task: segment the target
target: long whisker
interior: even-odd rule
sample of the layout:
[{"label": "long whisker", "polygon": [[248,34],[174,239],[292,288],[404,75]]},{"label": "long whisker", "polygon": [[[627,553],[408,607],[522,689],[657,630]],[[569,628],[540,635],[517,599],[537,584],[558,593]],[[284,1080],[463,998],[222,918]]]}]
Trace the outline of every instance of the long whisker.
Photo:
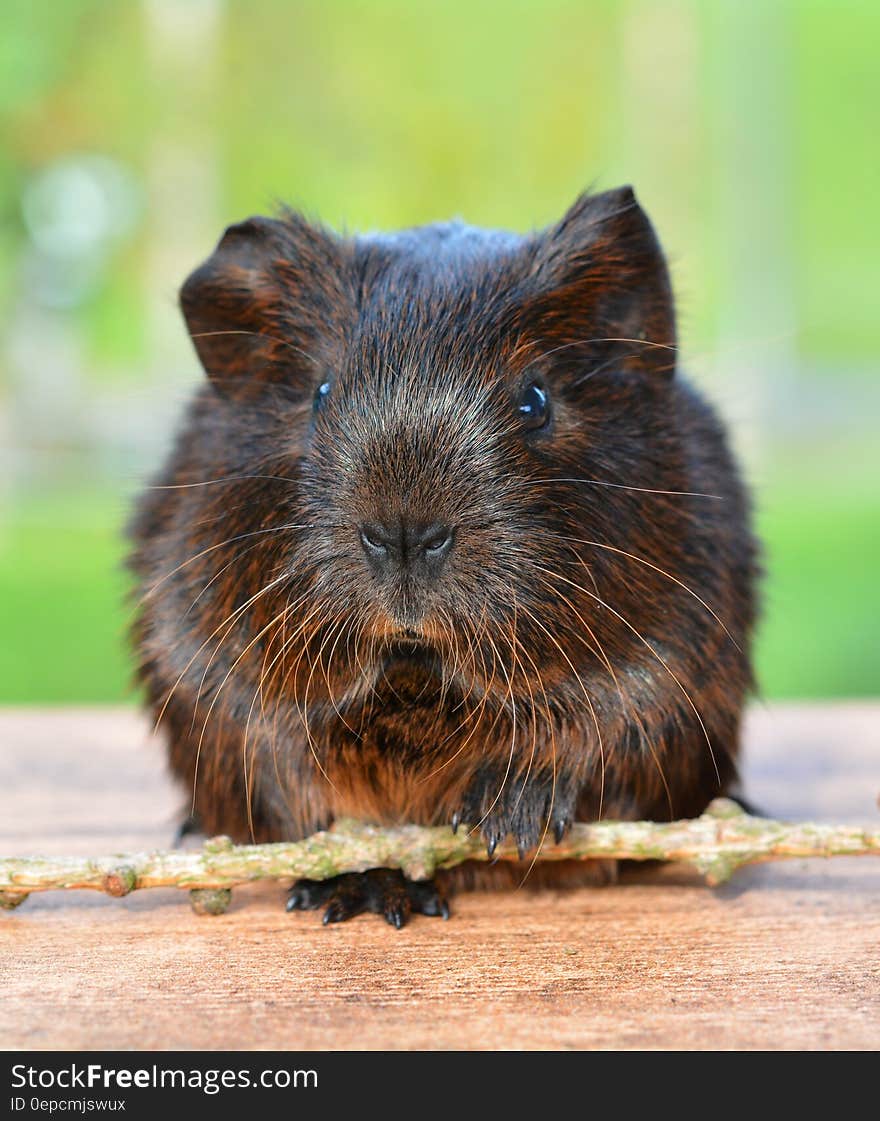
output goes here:
[{"label": "long whisker", "polygon": [[[280,576],[237,608],[220,623],[203,642],[186,664],[174,683],[167,695],[153,725],[153,734],[157,732],[169,704],[182,680],[201,652],[205,649],[220,630],[228,624],[232,626],[239,616],[263,595],[269,591],[284,578]],[[221,638],[221,644],[226,635]]]},{"label": "long whisker", "polygon": [[[278,721],[283,692],[279,687],[276,691],[276,698],[273,716],[271,737],[273,766],[279,790],[285,789],[285,784],[282,780],[278,763]],[[281,618],[281,640],[279,654],[277,658],[279,668],[275,674],[275,683],[277,684],[280,672],[283,678],[284,668],[284,659],[287,648],[287,621],[292,609],[290,599],[288,596]],[[274,658],[267,672],[271,672],[275,664]],[[260,688],[262,694],[263,686],[263,678],[261,674]],[[265,708],[265,702],[261,695],[261,706]]]},{"label": "long whisker", "polygon": [[[221,625],[229,624],[207,661],[200,680],[193,706],[192,731],[195,725],[195,720],[205,682],[216,657],[233,630],[235,623],[239,621],[243,613],[240,609],[236,609]],[[286,579],[286,575],[282,573],[259,593],[255,596],[250,598],[243,607],[250,607],[261,595],[275,587]],[[203,646],[216,634],[215,630]],[[183,672],[185,673],[192,661],[188,665]]]},{"label": "long whisker", "polygon": [[[462,743],[454,753],[426,775],[422,781],[426,781],[435,776],[455,761],[465,750],[477,732],[486,709],[497,677],[497,651],[492,643],[493,660],[491,677],[488,672],[482,652],[482,635],[477,635],[474,640],[480,655],[483,677],[486,682],[481,700],[475,712],[469,713],[454,730],[445,737],[441,747],[451,740],[465,725],[472,717],[474,721],[473,727]],[[486,733],[486,740],[490,737],[504,709],[500,708]]]},{"label": "long whisker", "polygon": [[[261,711],[265,712],[263,697],[263,689],[266,673],[270,671],[278,660],[283,656],[284,650],[284,645],[282,645],[282,649],[276,654],[267,670],[266,663],[266,658],[268,654],[268,648],[264,658],[259,681],[252,700],[247,719],[245,729],[243,752],[245,763],[245,772],[246,794],[251,831],[253,836],[253,827],[250,815],[250,795],[249,791],[253,788],[249,778],[249,773],[246,761],[246,753],[249,730],[254,708],[258,697],[261,699]],[[283,626],[286,620],[287,611],[286,607],[280,614],[281,621]],[[327,684],[333,706],[336,708],[328,680]],[[278,776],[277,763],[277,757],[276,760],[275,769]],[[300,629],[291,637],[296,637]],[[336,627],[338,621],[332,625]],[[276,704],[276,718],[278,709]],[[255,757],[255,750],[252,757]],[[325,680],[327,675],[325,670]],[[332,659],[332,650],[330,656]]]},{"label": "long whisker", "polygon": [[[227,681],[242,660],[268,629],[275,625],[280,617],[280,613],[274,616],[267,625],[261,628],[236,658],[226,673],[214,695],[208,708],[198,741],[196,753],[193,796],[193,809],[195,804],[196,781],[204,737],[213,711]],[[199,700],[198,695],[194,707],[194,719]],[[252,822],[249,823],[252,830]]]},{"label": "long whisker", "polygon": [[[515,591],[512,596],[514,615],[512,656],[522,671],[522,675],[529,695],[532,729],[532,744],[526,769],[517,798],[511,810],[511,816],[516,811],[524,795],[531,772],[537,747],[537,713],[534,694],[530,680],[521,662],[517,650],[522,647],[517,637],[516,624],[517,603]],[[552,796],[551,798],[551,813],[552,811]]]},{"label": "long whisker", "polygon": [[591,478],[563,477],[533,477],[520,479],[521,484],[537,485],[549,483],[570,483],[599,486],[636,492],[664,496],[674,496],[703,498],[720,501],[725,501],[724,496],[710,493],[660,489],[627,485],[610,481]]},{"label": "long whisker", "polygon": [[742,652],[741,648],[722,619],[703,598],[685,583],[664,569],[642,557],[617,547],[601,542],[575,538],[549,532],[546,534],[558,539],[602,549],[622,555],[647,567],[666,577],[692,596],[714,618],[738,651]]},{"label": "long whisker", "polygon": [[[440,745],[441,748],[456,736],[474,716],[475,710],[468,708],[468,702],[477,687],[477,670],[473,647],[475,642],[479,643],[479,638],[472,638],[468,624],[463,619],[461,627],[463,637],[471,639],[466,648],[472,664],[472,670],[468,687],[456,704],[450,708],[450,715],[461,709],[465,709],[465,715],[452,731],[446,734]],[[465,665],[462,657],[456,629],[449,623],[449,631],[454,645],[453,666],[449,673],[450,684],[456,678],[465,675]],[[448,759],[440,766],[418,781],[423,782],[434,775],[452,760]],[[481,713],[485,706],[486,699],[485,695],[478,706],[476,712]],[[486,667],[483,663],[484,678],[486,675]]]},{"label": "long whisker", "polygon": [[[719,788],[721,784],[720,772],[708,732],[701,716],[689,694],[673,671],[653,646],[626,618],[603,599],[579,585],[546,569],[541,569],[574,587],[598,602],[623,623],[647,648],[663,667],[675,683],[693,711],[699,723],[708,747]],[[536,568],[543,567],[536,564]]]},{"label": "long whisker", "polygon": [[[331,787],[332,789],[337,790],[322,764],[317,754],[308,719],[308,694],[314,670],[314,664],[309,657],[311,669],[301,703],[295,689],[292,696],[293,701],[301,719],[307,743],[318,771]],[[292,676],[295,678],[303,659],[307,655],[309,648],[309,640],[305,640],[293,665],[286,671],[279,687],[279,696],[286,688],[287,682]],[[295,632],[285,640],[285,649],[289,647],[316,615],[325,607],[319,601],[300,623]]]},{"label": "long whisker", "polygon": [[253,543],[234,555],[232,559],[219,570],[204,586],[199,592],[181,617],[181,621],[187,618],[187,617],[199,601],[209,590],[218,579],[234,565],[238,563],[242,558],[255,549],[260,547],[263,543],[261,540]]},{"label": "long whisker", "polygon": [[610,337],[584,337],[556,346],[537,355],[532,361],[541,361],[565,350],[588,345],[608,343],[623,343],[636,345],[649,349],[663,349],[675,354],[679,348],[674,344],[663,343],[645,338]]},{"label": "long whisker", "polygon": [[234,335],[254,337],[277,343],[295,352],[320,368],[320,364],[315,357],[286,339],[259,331],[253,331],[242,329],[225,329],[193,333],[189,336],[193,339]]},{"label": "long whisker", "polygon": [[[641,732],[641,741],[647,745],[656,766],[665,791],[670,811],[670,818],[674,817],[673,805],[671,794],[662,765],[640,716],[629,698],[625,696],[617,675],[597,637],[573,604],[554,584],[540,578],[542,583],[565,603],[586,629],[599,648],[602,659],[612,678],[623,708],[638,726]],[[602,800],[600,796],[599,820],[602,816]],[[585,643],[588,649],[595,653],[592,647]],[[580,635],[576,635],[579,639],[583,640]]]},{"label": "long whisker", "polygon": [[[604,804],[604,799],[606,771],[606,760],[603,739],[597,715],[591,698],[579,674],[562,646],[546,627],[541,623],[533,613],[523,608],[528,617],[550,640],[559,651],[571,670],[580,686],[588,705],[596,732],[601,764],[600,796],[598,816],[601,820]],[[542,568],[538,564],[535,568]]]},{"label": "long whisker", "polygon": [[165,484],[152,484],[147,486],[145,490],[159,490],[163,491],[189,489],[225,484],[232,482],[255,480],[267,480],[283,482],[291,486],[296,486],[295,480],[289,477],[266,474],[242,474],[197,481],[189,483]]},{"label": "long whisker", "polygon": [[135,605],[135,610],[140,606],[157,591],[159,587],[183,569],[205,556],[216,550],[251,537],[295,529],[308,528],[310,523],[302,524],[288,524],[252,531],[238,535],[207,547],[178,565],[148,588]]},{"label": "long whisker", "polygon": [[542,833],[537,845],[533,857],[518,886],[522,887],[525,883],[536,863],[547,837],[551,823],[557,787],[557,760],[556,743],[554,722],[551,717],[549,702],[543,678],[535,661],[526,648],[522,646],[523,652],[528,659],[534,671],[544,699],[544,709],[550,736],[551,752],[551,791],[550,804]]},{"label": "long whisker", "polygon": [[[320,661],[325,646],[329,637],[329,633],[323,640],[317,654],[315,662],[309,656],[310,671],[303,694],[302,706],[299,706],[308,744],[314,760],[321,774],[335,792],[339,793],[338,789],[332,781],[319,759],[308,720],[308,697],[315,671],[316,663]],[[303,646],[303,652],[308,651],[308,645]]]},{"label": "long whisker", "polygon": [[[245,733],[245,743],[247,743],[248,730],[256,700],[259,695],[261,714],[265,722],[266,717],[265,706],[267,680],[277,663],[283,668],[283,660],[289,645],[301,632],[303,627],[298,627],[288,638],[287,631],[287,621],[291,610],[295,610],[306,596],[302,595],[292,603],[289,596],[280,614],[280,627],[275,628],[266,647],[261,668],[260,675],[248,715]],[[279,711],[283,692],[278,690],[273,718],[271,739],[273,766],[279,790],[284,790],[285,784],[282,780],[278,765],[277,748]],[[268,662],[272,647],[280,632],[281,643],[277,654]],[[250,798],[248,794],[248,804],[250,813]],[[257,754],[255,750],[252,759]]]},{"label": "long whisker", "polygon": [[[509,701],[511,708],[511,741],[506,768],[497,794],[479,821],[472,826],[469,835],[475,833],[480,826],[486,821],[501,797],[512,766],[516,743],[517,724],[513,685],[513,678],[516,667],[512,666],[509,676],[499,656],[499,663],[504,677],[508,684],[507,694],[499,711],[503,711]],[[490,645],[494,648],[494,641],[487,635]]]},{"label": "long whisker", "polygon": [[[345,728],[358,739],[358,734],[349,724],[341,712],[335,699],[329,677],[330,665],[342,634],[350,631],[351,621],[343,617],[332,624],[333,629],[339,628],[336,638],[333,643],[327,656],[326,664],[322,663],[323,675],[332,707],[336,715]],[[339,626],[340,622],[344,625]]]}]

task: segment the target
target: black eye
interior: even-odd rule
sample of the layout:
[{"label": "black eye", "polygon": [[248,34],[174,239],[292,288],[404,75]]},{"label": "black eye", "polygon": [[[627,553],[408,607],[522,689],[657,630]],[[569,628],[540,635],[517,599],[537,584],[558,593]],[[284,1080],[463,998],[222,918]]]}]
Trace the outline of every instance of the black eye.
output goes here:
[{"label": "black eye", "polygon": [[519,406],[519,412],[525,427],[530,430],[536,430],[545,426],[549,420],[550,412],[549,396],[544,388],[536,382],[531,382],[523,391]]},{"label": "black eye", "polygon": [[313,401],[313,408],[316,413],[319,410],[328,396],[331,387],[329,381],[325,381],[317,387]]}]

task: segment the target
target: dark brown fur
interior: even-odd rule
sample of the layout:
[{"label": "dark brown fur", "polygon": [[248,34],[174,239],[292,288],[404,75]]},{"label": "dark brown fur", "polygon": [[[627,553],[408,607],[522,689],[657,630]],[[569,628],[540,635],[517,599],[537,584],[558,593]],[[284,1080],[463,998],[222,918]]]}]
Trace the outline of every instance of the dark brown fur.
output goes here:
[{"label": "dark brown fur", "polygon": [[[509,833],[526,853],[577,819],[689,816],[734,782],[741,711],[751,680],[749,649],[755,611],[756,549],[742,485],[715,414],[676,372],[674,313],[666,266],[650,224],[628,188],[580,199],[557,226],[525,237],[451,224],[343,240],[293,214],[231,226],[211,259],[191,276],[181,292],[184,314],[209,380],[196,396],[168,463],[141,501],[131,530],[140,595],[135,640],[149,703],[167,733],[173,770],[183,780],[205,829],[242,839],[294,839],[346,815],[382,822],[444,823],[460,819],[479,827],[490,848]],[[455,543],[439,575],[371,568],[359,527],[376,523],[452,526]],[[537,379],[550,396],[548,427],[529,431],[517,412],[524,388]]]}]

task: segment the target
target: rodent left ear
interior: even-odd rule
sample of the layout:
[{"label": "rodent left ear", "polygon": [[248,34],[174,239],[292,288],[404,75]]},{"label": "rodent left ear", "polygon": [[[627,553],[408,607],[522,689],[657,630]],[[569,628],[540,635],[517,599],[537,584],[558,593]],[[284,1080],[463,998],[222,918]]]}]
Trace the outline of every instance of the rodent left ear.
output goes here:
[{"label": "rodent left ear", "polygon": [[630,186],[580,197],[559,223],[537,236],[532,274],[537,291],[524,310],[524,325],[529,332],[560,346],[614,357],[620,368],[639,370],[672,378],[676,363],[676,333],[673,297],[666,261],[653,228]]},{"label": "rodent left ear", "polygon": [[342,315],[347,302],[343,290],[341,248],[338,240],[290,211],[281,219],[254,217],[227,228],[213,254],[187,278],[180,292],[180,304],[194,345],[204,369],[219,392],[228,396],[241,396],[258,391],[260,385],[273,381],[294,389],[301,384],[306,389],[314,379],[317,350],[334,331],[334,314]]}]

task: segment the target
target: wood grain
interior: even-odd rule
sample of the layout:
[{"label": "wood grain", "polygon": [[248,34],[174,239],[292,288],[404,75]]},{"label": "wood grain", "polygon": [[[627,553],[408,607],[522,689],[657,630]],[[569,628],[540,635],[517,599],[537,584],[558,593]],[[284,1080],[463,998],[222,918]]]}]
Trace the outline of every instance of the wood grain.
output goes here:
[{"label": "wood grain", "polygon": [[[564,893],[527,891],[458,897],[450,922],[418,918],[399,933],[370,915],[325,929],[313,914],[285,914],[282,887],[259,885],[237,890],[228,915],[197,918],[178,892],[161,890],[114,900],[88,894],[46,893],[0,919],[0,1047],[32,1049],[175,1048],[292,1049],[330,1048],[880,1048],[880,870],[874,861],[840,859],[746,868],[729,885],[709,890],[697,877],[677,868],[627,871],[620,886]],[[80,853],[168,845],[181,798],[164,776],[161,751],[138,716],[125,710],[5,711],[0,711],[0,852]],[[875,823],[880,782],[880,704],[762,707],[751,712],[747,734],[746,785],[749,795],[774,816]]]}]

